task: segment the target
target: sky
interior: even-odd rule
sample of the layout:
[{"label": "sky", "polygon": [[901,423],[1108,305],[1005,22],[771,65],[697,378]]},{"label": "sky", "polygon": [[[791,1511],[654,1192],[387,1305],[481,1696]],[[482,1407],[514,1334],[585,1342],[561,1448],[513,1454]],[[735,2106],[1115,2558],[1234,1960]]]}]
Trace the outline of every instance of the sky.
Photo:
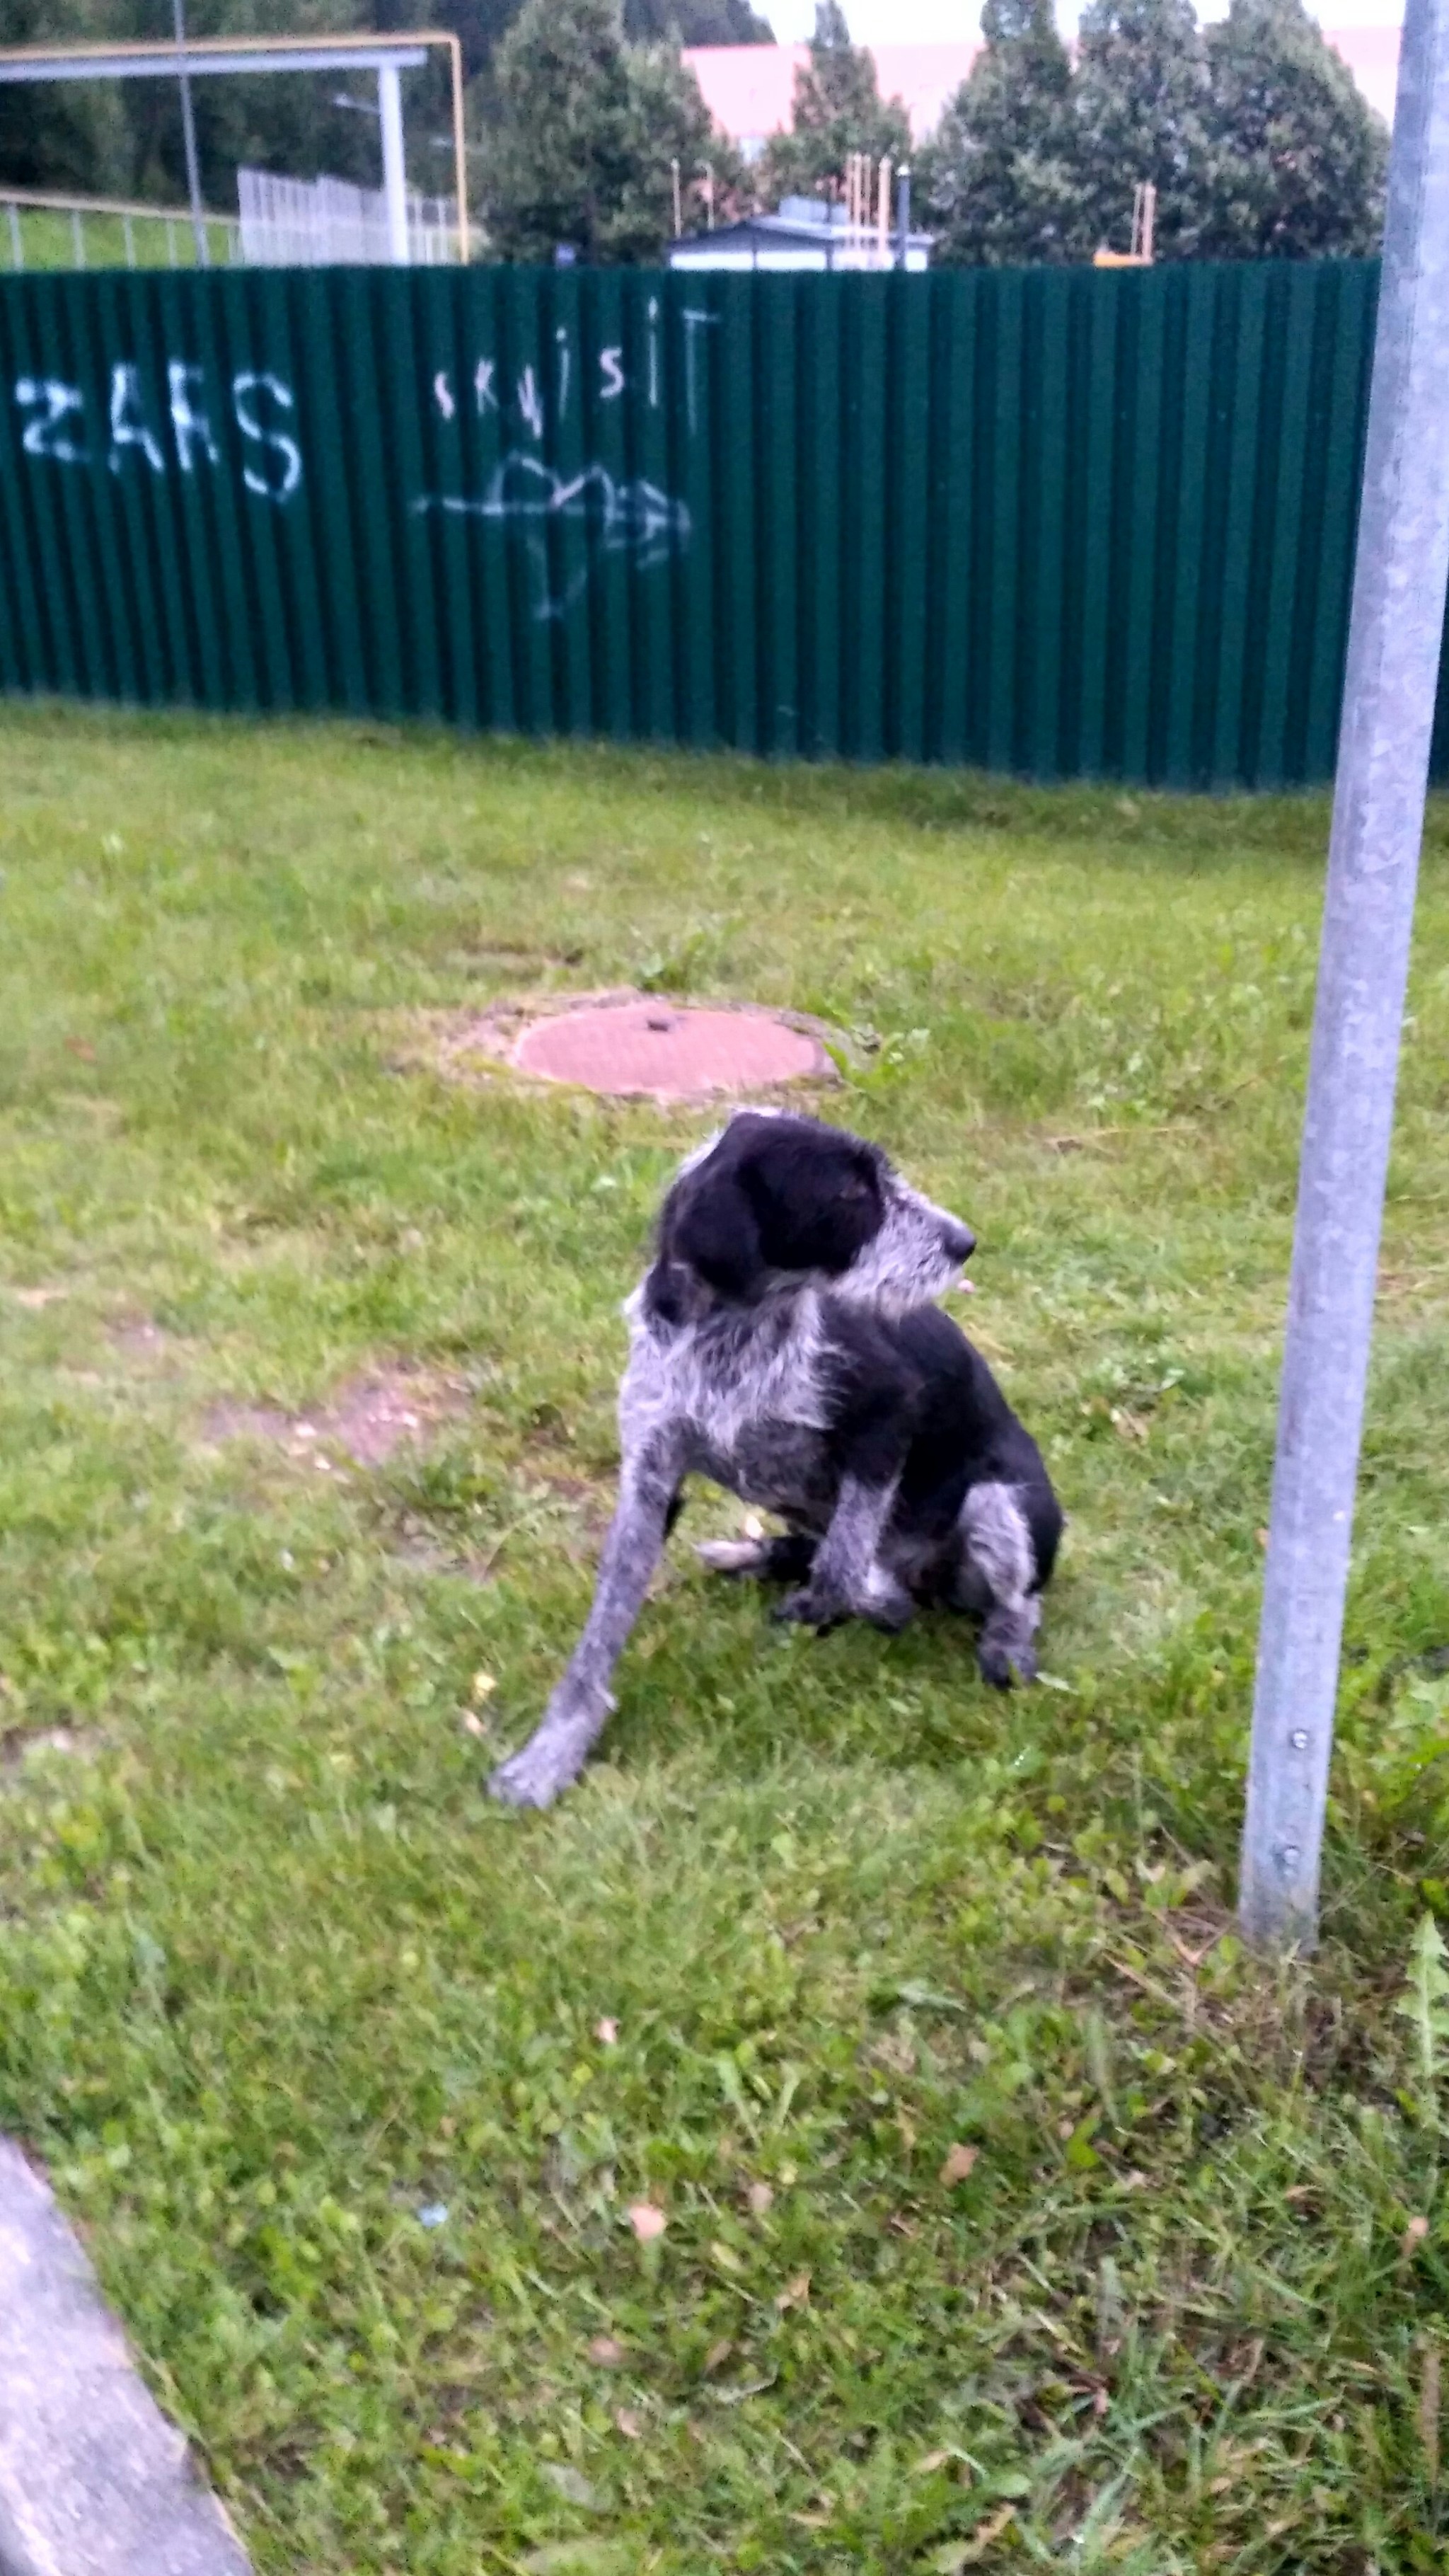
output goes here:
[{"label": "sky", "polygon": [[[963,41],[976,33],[979,12],[970,0],[843,0],[853,39],[864,44]],[[1402,0],[1320,0],[1318,7],[1310,0],[1311,12],[1328,25],[1398,24],[1402,16]],[[797,42],[809,36],[814,26],[814,0],[755,0],[781,42]],[[1227,0],[1198,0],[1198,15],[1204,22],[1226,14]],[[1074,31],[1077,12],[1072,0],[1058,0],[1058,17],[1065,34]]]}]

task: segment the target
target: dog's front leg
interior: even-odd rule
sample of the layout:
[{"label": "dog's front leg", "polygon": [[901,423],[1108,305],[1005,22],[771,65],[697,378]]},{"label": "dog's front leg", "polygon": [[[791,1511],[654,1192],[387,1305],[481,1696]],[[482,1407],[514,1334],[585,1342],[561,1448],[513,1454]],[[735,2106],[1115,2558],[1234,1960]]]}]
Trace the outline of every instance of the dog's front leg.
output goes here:
[{"label": "dog's front leg", "polygon": [[672,1448],[647,1450],[625,1460],[619,1502],[603,1549],[594,1601],[575,1652],[538,1728],[524,1747],[496,1770],[489,1783],[492,1794],[511,1805],[547,1807],[577,1776],[614,1706],[609,1686],[614,1666],[636,1619],[660,1555],[682,1471],[682,1461]]},{"label": "dog's front leg", "polygon": [[873,1482],[848,1472],[842,1479],[831,1521],[816,1553],[807,1584],[782,1602],[776,1616],[823,1629],[848,1616],[860,1616],[888,1629],[899,1629],[911,1618],[913,1606],[910,1595],[879,1562],[879,1551],[894,1507],[899,1477]]}]

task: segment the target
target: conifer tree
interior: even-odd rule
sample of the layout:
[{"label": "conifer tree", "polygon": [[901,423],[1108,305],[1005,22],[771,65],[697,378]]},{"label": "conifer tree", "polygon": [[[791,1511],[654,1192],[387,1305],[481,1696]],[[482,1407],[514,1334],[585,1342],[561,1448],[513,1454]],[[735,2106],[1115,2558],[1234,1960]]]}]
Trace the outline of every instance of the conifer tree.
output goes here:
[{"label": "conifer tree", "polygon": [[1229,17],[1206,33],[1214,149],[1210,203],[1199,246],[1213,257],[1293,257],[1363,255],[1378,250],[1382,227],[1389,133],[1299,0],[1233,0]]},{"label": "conifer tree", "polygon": [[785,193],[842,193],[848,156],[862,152],[874,162],[887,155],[897,167],[910,158],[910,129],[899,100],[881,100],[872,54],[852,45],[840,0],[819,0],[808,62],[796,72],[792,132],[772,138],[758,172],[761,200],[770,205]]},{"label": "conifer tree", "polygon": [[1079,192],[1084,231],[1093,245],[1128,250],[1135,184],[1150,181],[1157,189],[1155,243],[1159,258],[1196,252],[1211,215],[1212,115],[1207,59],[1191,0],[1089,0],[1080,22],[1078,59],[1072,86],[1070,159]]},{"label": "conifer tree", "polygon": [[921,217],[936,236],[936,258],[946,263],[1055,263],[1080,256],[1091,247],[1084,235],[1081,194],[1072,162],[1071,68],[1049,0],[986,0],[981,20],[984,43],[968,78],[946,109],[935,137],[917,157]]}]

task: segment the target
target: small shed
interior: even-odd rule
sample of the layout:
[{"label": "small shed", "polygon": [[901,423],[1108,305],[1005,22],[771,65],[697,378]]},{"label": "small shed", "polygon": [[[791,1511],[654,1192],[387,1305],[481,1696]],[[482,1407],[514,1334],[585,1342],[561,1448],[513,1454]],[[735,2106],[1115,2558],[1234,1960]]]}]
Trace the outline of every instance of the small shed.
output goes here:
[{"label": "small shed", "polygon": [[[846,207],[822,200],[787,198],[777,214],[755,214],[716,229],[675,239],[665,254],[671,268],[729,270],[887,271],[899,267],[900,239],[894,227],[883,233],[877,225],[849,222]],[[906,238],[905,268],[922,272],[930,265],[931,236],[911,231]]]}]

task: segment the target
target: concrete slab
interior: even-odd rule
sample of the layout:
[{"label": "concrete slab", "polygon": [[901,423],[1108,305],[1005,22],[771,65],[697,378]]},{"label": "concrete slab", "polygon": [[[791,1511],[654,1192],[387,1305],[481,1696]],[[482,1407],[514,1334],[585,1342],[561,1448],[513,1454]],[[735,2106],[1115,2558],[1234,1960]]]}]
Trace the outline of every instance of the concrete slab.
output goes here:
[{"label": "concrete slab", "polygon": [[46,2183],[11,2141],[0,2140],[0,2576],[249,2576],[249,2563],[221,2508],[192,2472],[184,2439],[166,2420],[133,2365],[122,2332],[102,2303],[90,2265]]}]

